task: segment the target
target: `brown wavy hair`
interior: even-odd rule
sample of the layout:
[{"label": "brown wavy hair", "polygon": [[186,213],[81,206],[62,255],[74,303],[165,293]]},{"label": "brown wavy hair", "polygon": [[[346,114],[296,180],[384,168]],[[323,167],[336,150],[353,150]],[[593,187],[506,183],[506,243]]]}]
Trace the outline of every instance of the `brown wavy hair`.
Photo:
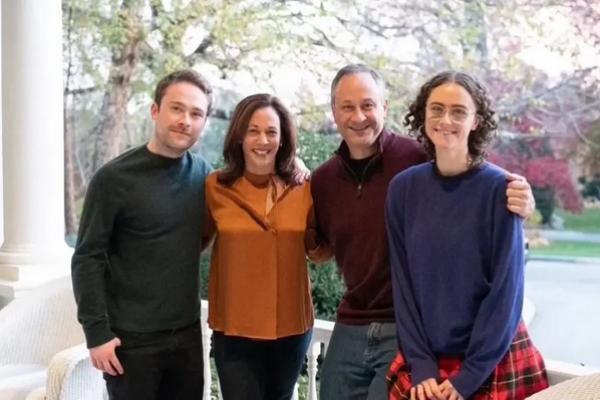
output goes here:
[{"label": "brown wavy hair", "polygon": [[192,69],[185,69],[172,72],[161,79],[156,86],[154,93],[154,103],[159,107],[168,87],[175,84],[183,82],[194,85],[200,89],[206,96],[208,101],[207,116],[208,117],[212,111],[213,95],[213,91],[211,86],[207,80],[199,73]]},{"label": "brown wavy hair", "polygon": [[226,136],[224,140],[223,154],[225,165],[218,175],[218,183],[229,186],[244,174],[245,162],[243,152],[242,143],[247,132],[250,120],[255,111],[269,107],[273,108],[278,115],[280,120],[281,141],[275,160],[275,172],[286,184],[293,185],[299,184],[298,171],[295,160],[297,137],[297,131],[290,112],[277,97],[267,94],[255,94],[245,98],[238,103],[233,113]]},{"label": "brown wavy hair", "polygon": [[495,135],[498,127],[495,117],[495,112],[487,89],[475,78],[465,73],[454,71],[444,71],[434,76],[422,85],[415,99],[409,106],[409,111],[404,118],[404,125],[409,127],[409,133],[422,143],[429,158],[435,160],[435,147],[425,132],[425,119],[427,102],[432,90],[446,83],[454,83],[464,88],[471,96],[476,107],[476,118],[478,118],[478,127],[470,133],[468,140],[468,152],[471,158],[471,167],[481,164],[487,156],[486,146]]}]

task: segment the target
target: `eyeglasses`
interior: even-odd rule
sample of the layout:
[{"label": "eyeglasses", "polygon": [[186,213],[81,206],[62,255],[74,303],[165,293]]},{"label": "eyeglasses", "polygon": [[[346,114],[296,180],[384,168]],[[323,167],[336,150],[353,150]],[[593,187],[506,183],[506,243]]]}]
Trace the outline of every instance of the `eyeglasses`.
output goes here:
[{"label": "eyeglasses", "polygon": [[475,114],[475,112],[470,112],[466,109],[461,107],[451,107],[447,110],[446,107],[440,105],[432,104],[427,107],[427,118],[434,119],[439,119],[443,118],[446,114],[447,111],[451,121],[457,123],[462,123],[466,121],[469,116]]}]

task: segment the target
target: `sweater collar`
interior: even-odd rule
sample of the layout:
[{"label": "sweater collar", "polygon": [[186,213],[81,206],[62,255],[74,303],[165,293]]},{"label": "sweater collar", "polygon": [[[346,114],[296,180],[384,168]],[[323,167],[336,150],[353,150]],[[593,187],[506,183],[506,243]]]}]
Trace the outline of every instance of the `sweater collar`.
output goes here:
[{"label": "sweater collar", "polygon": [[[386,128],[384,128],[377,138],[376,141],[377,149],[375,154],[373,155],[375,159],[379,158],[379,154],[383,153],[385,143],[389,138],[392,133]],[[343,140],[335,153],[340,156],[347,163],[351,158],[349,149],[347,143]]]},{"label": "sweater collar", "polygon": [[377,150],[375,154],[373,154],[371,160],[363,172],[363,177],[355,177],[350,166],[350,156],[349,149],[345,141],[342,141],[336,153],[339,157],[342,168],[339,173],[340,178],[347,180],[349,179],[357,181],[358,183],[362,183],[366,180],[376,171],[381,171],[383,168],[383,159],[382,155],[386,146],[386,144],[390,139],[393,134],[388,130],[385,127],[377,138]]},{"label": "sweater collar", "polygon": [[140,146],[141,150],[149,160],[158,165],[163,166],[171,166],[180,164],[186,161],[189,154],[189,151],[184,152],[181,156],[177,158],[173,158],[167,157],[163,155],[155,153],[149,150],[146,143],[146,145]]},{"label": "sweater collar", "polygon": [[244,177],[254,186],[260,188],[264,188],[268,187],[269,183],[272,179],[273,175],[271,174],[255,174],[245,170],[243,174]]}]

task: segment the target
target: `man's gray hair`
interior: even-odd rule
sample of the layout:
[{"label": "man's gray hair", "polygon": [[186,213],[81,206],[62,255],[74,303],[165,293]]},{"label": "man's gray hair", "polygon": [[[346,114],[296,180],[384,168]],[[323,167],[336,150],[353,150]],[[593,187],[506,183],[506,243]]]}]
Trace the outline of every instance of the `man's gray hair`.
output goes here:
[{"label": "man's gray hair", "polygon": [[386,87],[384,79],[380,72],[366,65],[362,64],[350,64],[345,66],[338,71],[331,84],[331,91],[330,95],[331,106],[333,106],[335,101],[335,92],[340,81],[343,77],[347,75],[351,75],[361,73],[366,73],[370,74],[379,88],[381,96],[383,101],[387,99]]}]

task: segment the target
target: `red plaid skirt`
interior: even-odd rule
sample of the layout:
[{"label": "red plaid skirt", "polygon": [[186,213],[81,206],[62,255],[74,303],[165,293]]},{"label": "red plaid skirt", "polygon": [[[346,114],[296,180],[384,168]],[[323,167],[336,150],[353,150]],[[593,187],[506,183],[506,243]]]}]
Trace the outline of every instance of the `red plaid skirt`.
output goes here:
[{"label": "red plaid skirt", "polygon": [[[525,325],[521,321],[509,350],[486,381],[470,399],[475,400],[520,400],[548,387],[547,377],[543,358],[530,339]],[[390,400],[403,400],[410,399],[411,379],[408,367],[402,354],[398,353],[391,365],[387,375]],[[442,381],[457,375],[461,367],[461,358],[444,358],[438,360],[440,377]]]}]

